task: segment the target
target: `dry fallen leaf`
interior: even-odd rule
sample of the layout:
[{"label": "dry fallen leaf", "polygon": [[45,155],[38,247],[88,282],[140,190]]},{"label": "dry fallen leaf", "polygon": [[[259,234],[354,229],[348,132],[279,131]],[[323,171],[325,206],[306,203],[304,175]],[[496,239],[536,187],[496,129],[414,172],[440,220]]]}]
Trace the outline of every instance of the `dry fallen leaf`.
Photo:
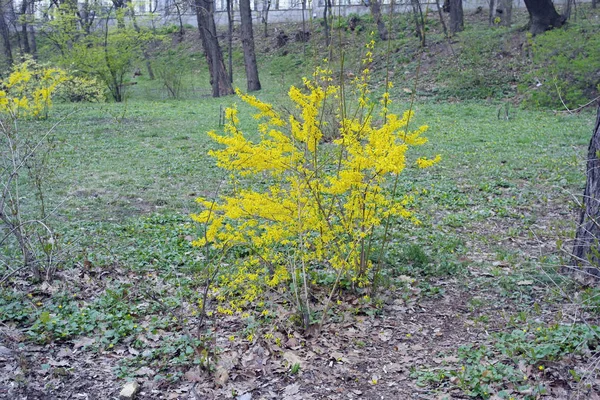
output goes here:
[{"label": "dry fallen leaf", "polygon": [[292,396],[298,393],[300,388],[299,384],[297,383],[290,385],[285,388],[284,393],[285,396]]},{"label": "dry fallen leaf", "polygon": [[518,281],[517,284],[519,286],[529,286],[533,285],[534,282],[531,280],[521,280],[523,281]]},{"label": "dry fallen leaf", "polygon": [[188,382],[200,382],[202,379],[200,371],[198,367],[194,367],[184,373],[184,376]]},{"label": "dry fallen leaf", "polygon": [[216,385],[220,386],[224,386],[227,382],[229,379],[229,374],[227,370],[222,366],[217,365],[214,375],[214,381]]},{"label": "dry fallen leaf", "polygon": [[344,356],[343,355],[341,352],[336,351],[332,351],[330,354],[330,358],[335,359],[333,360],[340,362],[338,361],[343,361]]},{"label": "dry fallen leaf", "polygon": [[290,367],[296,364],[299,364],[302,369],[304,367],[304,363],[302,359],[297,355],[290,351],[286,351],[288,352],[284,352],[283,357],[284,360],[288,362],[288,366]]},{"label": "dry fallen leaf", "polygon": [[93,338],[84,337],[74,342],[74,349],[76,349],[84,347],[84,348],[95,343],[95,339]]},{"label": "dry fallen leaf", "polygon": [[389,373],[394,373],[401,372],[403,369],[402,365],[398,363],[392,363],[385,366],[384,367],[384,372]]},{"label": "dry fallen leaf", "polygon": [[381,341],[385,342],[389,341],[392,337],[393,333],[391,330],[385,330],[380,332],[379,332],[378,336]]},{"label": "dry fallen leaf", "polygon": [[146,367],[144,366],[135,371],[134,374],[136,376],[147,376],[149,377],[154,375],[155,373],[155,371],[148,367]]}]

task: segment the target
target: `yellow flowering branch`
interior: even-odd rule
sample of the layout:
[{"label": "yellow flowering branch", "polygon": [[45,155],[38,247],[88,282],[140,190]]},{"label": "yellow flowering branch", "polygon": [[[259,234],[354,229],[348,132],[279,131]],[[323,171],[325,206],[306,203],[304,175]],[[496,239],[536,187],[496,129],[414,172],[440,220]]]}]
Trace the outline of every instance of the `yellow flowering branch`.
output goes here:
[{"label": "yellow flowering branch", "polygon": [[[231,181],[238,184],[230,195],[221,195],[216,203],[197,199],[203,210],[191,217],[206,224],[205,236],[193,244],[221,249],[240,245],[251,250],[251,254],[239,259],[230,273],[221,277],[217,297],[230,302],[220,309],[222,313],[243,312],[269,288],[284,294],[287,290],[286,282],[292,281],[292,297],[301,314],[306,329],[310,324],[312,277],[323,274],[335,277],[324,307],[319,325],[323,322],[341,280],[346,276],[354,287],[367,287],[373,284],[377,274],[374,270],[373,280],[368,279],[371,269],[370,252],[378,231],[383,228],[386,241],[390,218],[403,218],[418,224],[418,220],[410,209],[410,196],[396,199],[398,178],[408,163],[406,154],[411,147],[423,145],[428,140],[422,136],[428,126],[422,126],[412,131],[407,128],[414,113],[407,111],[401,116],[389,112],[391,98],[387,89],[380,102],[373,102],[368,98],[370,73],[368,66],[372,61],[373,42],[368,44],[362,74],[351,82],[357,107],[350,113],[346,108],[346,92],[343,86],[334,84],[331,69],[317,68],[311,79],[304,79],[304,88],[291,87],[288,95],[298,111],[285,116],[272,105],[238,91],[238,96],[256,110],[260,140],[254,142],[240,128],[236,108],[227,109],[224,133],[209,132],[210,137],[223,147],[208,153],[217,160],[217,164],[231,174]],[[325,103],[339,100],[339,108],[335,117],[336,138],[331,142],[326,142],[323,135]],[[432,159],[418,158],[417,165],[421,168],[431,167],[442,159],[439,155]],[[258,189],[246,179],[253,176],[269,181],[269,185]],[[373,113],[378,104],[383,107],[382,113]],[[384,121],[376,120],[376,115],[383,116]]]}]

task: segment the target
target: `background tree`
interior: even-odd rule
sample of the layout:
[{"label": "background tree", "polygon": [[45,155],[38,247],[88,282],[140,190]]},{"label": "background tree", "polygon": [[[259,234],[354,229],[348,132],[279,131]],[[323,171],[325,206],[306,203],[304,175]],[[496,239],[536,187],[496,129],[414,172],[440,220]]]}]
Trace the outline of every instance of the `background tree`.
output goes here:
[{"label": "background tree", "polygon": [[[147,72],[150,80],[155,80],[155,75],[152,66],[151,59],[146,42],[142,46],[142,52],[145,62]],[[132,3],[129,3],[128,8],[129,6],[129,11],[134,28],[138,36],[141,35],[141,29],[138,25],[134,7]]]},{"label": "background tree", "polygon": [[214,18],[214,0],[195,0],[194,4],[196,13],[199,32],[208,66],[211,78],[212,92],[212,97],[218,97],[226,95],[233,94],[233,88],[226,70],[223,60],[222,52],[219,43]]},{"label": "background tree", "polygon": [[263,6],[262,19],[264,30],[263,35],[266,39],[268,36],[268,15],[272,4],[271,0],[264,0],[263,2]]},{"label": "background tree", "polygon": [[233,0],[226,0],[227,15],[228,23],[228,67],[229,79],[232,84],[233,82],[233,37],[234,19]]},{"label": "background tree", "polygon": [[331,13],[332,4],[331,0],[324,0],[323,17],[324,28],[325,40],[325,44],[328,48],[331,42],[331,38],[330,25],[332,17],[332,11]]},{"label": "background tree", "polygon": [[583,206],[581,210],[576,236],[573,248],[573,264],[582,267],[582,272],[596,276],[600,276],[600,160],[600,103],[598,103],[597,116],[595,126],[589,146],[588,151],[586,171],[586,184],[583,196]]},{"label": "background tree", "polygon": [[27,54],[31,54],[31,49],[28,36],[28,29],[27,10],[29,6],[29,0],[22,0],[20,6],[19,22],[21,26],[21,38],[23,45],[23,52]]},{"label": "background tree", "polygon": [[464,30],[464,15],[462,3],[462,0],[449,0],[450,25],[450,33],[453,34],[460,32]]},{"label": "background tree", "polygon": [[551,29],[563,26],[566,20],[566,18],[557,12],[552,1],[550,0],[525,0],[525,4],[530,17],[529,22],[529,31],[534,35],[539,34]]},{"label": "background tree", "polygon": [[240,0],[239,3],[241,23],[241,38],[243,49],[248,91],[256,91],[261,89],[255,53],[254,41],[250,0]]},{"label": "background tree", "polygon": [[490,0],[489,5],[489,24],[491,25],[498,24],[502,26],[511,26],[512,22],[512,0]]},{"label": "background tree", "polygon": [[426,43],[425,26],[424,22],[424,18],[422,8],[419,0],[411,0],[411,3],[413,11],[413,15],[415,23],[416,33],[420,41],[421,47],[425,47]]},{"label": "background tree", "polygon": [[369,3],[370,10],[372,17],[375,22],[377,26],[379,36],[381,40],[388,40],[388,31],[383,20],[381,13],[381,4],[380,0],[371,0]]},{"label": "background tree", "polygon": [[7,8],[7,2],[10,0],[0,0],[0,34],[2,37],[2,44],[5,61],[10,67],[13,63],[12,48],[10,40],[10,33],[7,20],[7,16],[6,12]]}]

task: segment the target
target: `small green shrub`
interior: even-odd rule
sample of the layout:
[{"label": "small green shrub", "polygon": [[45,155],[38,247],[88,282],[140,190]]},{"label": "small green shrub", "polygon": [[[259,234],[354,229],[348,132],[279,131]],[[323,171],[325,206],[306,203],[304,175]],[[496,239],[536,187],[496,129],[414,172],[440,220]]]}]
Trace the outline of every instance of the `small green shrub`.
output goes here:
[{"label": "small green shrub", "polygon": [[[597,350],[600,331],[598,326],[584,324],[562,325],[549,326],[540,326],[522,329],[516,329],[511,332],[495,335],[493,343],[489,345],[474,346],[469,345],[458,348],[458,366],[413,371],[412,377],[417,379],[418,385],[452,385],[464,392],[467,396],[489,399],[494,393],[501,398],[512,398],[535,399],[547,392],[542,382],[546,362],[557,361],[568,355],[588,356]],[[576,382],[580,378],[572,369],[571,375]],[[527,369],[526,365],[536,365],[535,369]]]},{"label": "small green shrub", "polygon": [[105,92],[104,85],[100,83],[94,78],[89,78],[73,76],[70,76],[58,86],[55,95],[60,99],[66,102],[80,102],[101,103],[106,100],[104,92]]}]

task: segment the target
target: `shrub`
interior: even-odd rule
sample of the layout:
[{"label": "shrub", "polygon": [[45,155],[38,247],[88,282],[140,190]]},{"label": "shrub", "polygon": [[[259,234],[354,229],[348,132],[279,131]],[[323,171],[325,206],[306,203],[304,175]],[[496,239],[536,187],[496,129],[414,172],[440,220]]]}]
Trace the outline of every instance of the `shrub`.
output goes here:
[{"label": "shrub", "polygon": [[[401,218],[420,224],[411,208],[414,198],[409,194],[403,195],[396,193],[398,178],[407,165],[407,152],[410,147],[424,144],[428,140],[421,136],[428,126],[422,126],[411,131],[408,127],[414,113],[407,111],[401,117],[388,111],[389,97],[386,91],[379,104],[380,114],[376,113],[377,104],[370,99],[368,85],[370,74],[368,66],[372,61],[371,42],[363,63],[363,72],[353,80],[350,90],[334,84],[331,69],[318,68],[311,79],[304,79],[305,90],[292,86],[288,94],[299,114],[281,114],[274,106],[249,95],[237,93],[242,100],[257,110],[259,141],[254,143],[241,129],[236,107],[227,109],[224,135],[209,131],[210,136],[225,148],[210,152],[220,167],[230,172],[231,195],[223,195],[215,202],[198,198],[204,210],[192,217],[206,226],[204,236],[194,243],[199,246],[213,246],[220,249],[244,248],[231,273],[222,276],[217,297],[222,303],[219,311],[226,314],[238,313],[260,297],[267,288],[289,294],[290,304],[296,304],[305,329],[311,324],[312,292],[318,278],[331,284],[326,301],[320,307],[322,324],[334,294],[343,280],[356,289],[372,287],[378,276],[378,269],[371,254],[376,242],[385,242],[390,219]],[[324,140],[322,115],[327,103],[337,104],[335,127],[339,132],[338,138],[329,143]],[[415,163],[423,169],[440,161],[439,155],[432,160],[420,158]],[[269,310],[263,309],[262,316],[269,316]],[[268,183],[261,186],[256,180]]]},{"label": "shrub", "polygon": [[56,97],[67,102],[82,102],[101,103],[106,100],[104,93],[105,90],[103,85],[93,78],[70,76],[58,85],[56,92]]},{"label": "shrub", "polygon": [[[7,80],[0,81],[0,86],[5,90],[0,90],[0,184],[2,188],[0,196],[0,226],[2,233],[0,259],[0,267],[16,265],[19,252],[23,259],[22,266],[32,272],[35,281],[42,280],[42,271],[45,270],[46,278],[51,278],[54,266],[52,257],[56,244],[54,235],[50,228],[45,207],[44,185],[49,174],[48,160],[53,148],[52,129],[44,133],[23,130],[17,122],[18,118],[46,118],[52,103],[52,95],[58,84],[64,80],[65,74],[61,69],[41,67],[32,60],[27,60],[20,64],[15,65]],[[27,207],[23,204],[27,202],[35,203]],[[17,272],[18,268],[13,270],[7,276]]]},{"label": "shrub", "polygon": [[0,86],[3,90],[0,90],[0,113],[8,114],[12,120],[24,117],[42,118],[46,118],[49,110],[52,104],[52,95],[59,84],[65,80],[66,73],[62,70],[57,68],[50,68],[41,66],[31,59],[28,59],[23,62],[14,66],[12,71],[7,80],[1,81]]}]

